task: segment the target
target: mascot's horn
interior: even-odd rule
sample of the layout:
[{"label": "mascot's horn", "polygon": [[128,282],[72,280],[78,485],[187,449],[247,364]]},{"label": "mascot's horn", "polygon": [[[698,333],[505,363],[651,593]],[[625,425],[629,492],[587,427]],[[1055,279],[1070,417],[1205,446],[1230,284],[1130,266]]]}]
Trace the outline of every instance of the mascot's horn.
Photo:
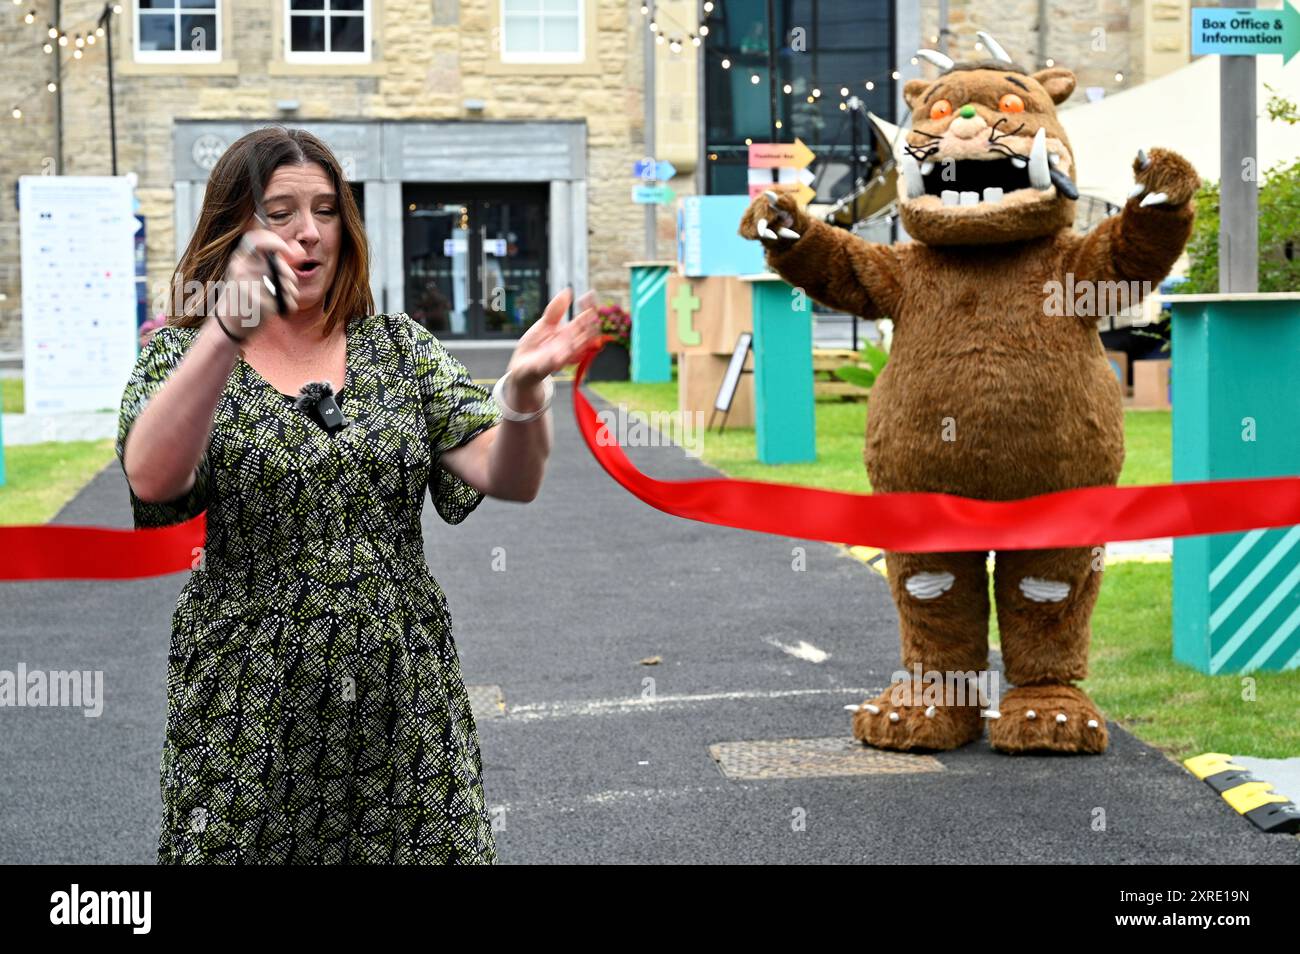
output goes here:
[{"label": "mascot's horn", "polygon": [[954,65],[954,61],[951,58],[940,52],[928,49],[922,49],[917,51],[917,56],[929,62],[944,72],[951,70]]},{"label": "mascot's horn", "polygon": [[977,31],[978,38],[982,41],[994,58],[1002,62],[1011,63],[1013,62],[1011,58],[997,41],[988,33],[984,31]]}]

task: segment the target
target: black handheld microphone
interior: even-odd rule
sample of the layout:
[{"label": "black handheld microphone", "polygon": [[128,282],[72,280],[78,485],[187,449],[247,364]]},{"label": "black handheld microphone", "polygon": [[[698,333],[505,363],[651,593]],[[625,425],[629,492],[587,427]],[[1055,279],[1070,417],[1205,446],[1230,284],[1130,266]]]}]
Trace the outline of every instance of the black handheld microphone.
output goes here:
[{"label": "black handheld microphone", "polygon": [[315,417],[331,435],[352,423],[343,414],[334,396],[332,385],[329,381],[304,383],[293,405],[305,413]]},{"label": "black handheld microphone", "polygon": [[[278,259],[275,253],[267,251],[264,255],[269,274],[266,278],[275,297],[277,313],[280,317],[285,318],[288,310],[278,271]],[[263,229],[270,230],[271,226],[264,209],[262,188],[256,170],[250,166],[250,182],[255,218]],[[252,151],[248,150],[249,162],[253,162]]]}]

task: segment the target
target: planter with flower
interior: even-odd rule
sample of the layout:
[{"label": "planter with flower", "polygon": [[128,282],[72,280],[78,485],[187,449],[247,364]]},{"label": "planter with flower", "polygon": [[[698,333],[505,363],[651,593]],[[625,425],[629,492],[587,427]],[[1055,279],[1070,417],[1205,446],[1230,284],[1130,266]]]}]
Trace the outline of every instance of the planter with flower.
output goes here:
[{"label": "planter with flower", "polygon": [[630,342],[631,318],[627,311],[618,303],[610,302],[598,307],[598,313],[601,319],[601,332],[607,341],[589,367],[586,379],[594,381],[616,381],[628,380],[630,376]]}]

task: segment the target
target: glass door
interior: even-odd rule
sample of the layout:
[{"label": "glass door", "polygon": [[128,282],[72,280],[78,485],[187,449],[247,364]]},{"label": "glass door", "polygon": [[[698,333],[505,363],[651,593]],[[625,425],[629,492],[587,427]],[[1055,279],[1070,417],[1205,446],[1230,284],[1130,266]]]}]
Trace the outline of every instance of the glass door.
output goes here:
[{"label": "glass door", "polygon": [[440,337],[516,338],[540,316],[547,301],[547,189],[545,185],[486,184],[453,186],[413,185],[404,188],[405,214],[406,312]]}]

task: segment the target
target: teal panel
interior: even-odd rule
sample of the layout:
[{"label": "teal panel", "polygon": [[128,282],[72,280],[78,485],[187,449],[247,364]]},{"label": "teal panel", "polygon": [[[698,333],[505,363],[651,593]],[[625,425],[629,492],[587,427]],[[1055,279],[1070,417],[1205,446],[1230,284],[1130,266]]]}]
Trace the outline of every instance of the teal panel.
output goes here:
[{"label": "teal panel", "polygon": [[786,282],[766,280],[752,282],[754,374],[757,453],[760,462],[771,464],[816,460],[812,349],[812,307],[796,311],[795,302],[807,302],[806,298],[792,294],[792,289]]},{"label": "teal panel", "polygon": [[671,382],[671,357],[667,349],[667,307],[666,294],[667,280],[672,266],[668,265],[631,266],[630,292],[631,302],[631,379],[635,382]]},{"label": "teal panel", "polygon": [[[1300,475],[1300,300],[1180,302],[1173,298],[1174,480],[1179,482]],[[1209,673],[1235,673],[1300,667],[1300,527],[1286,527],[1176,539],[1174,543],[1174,658]]]}]

